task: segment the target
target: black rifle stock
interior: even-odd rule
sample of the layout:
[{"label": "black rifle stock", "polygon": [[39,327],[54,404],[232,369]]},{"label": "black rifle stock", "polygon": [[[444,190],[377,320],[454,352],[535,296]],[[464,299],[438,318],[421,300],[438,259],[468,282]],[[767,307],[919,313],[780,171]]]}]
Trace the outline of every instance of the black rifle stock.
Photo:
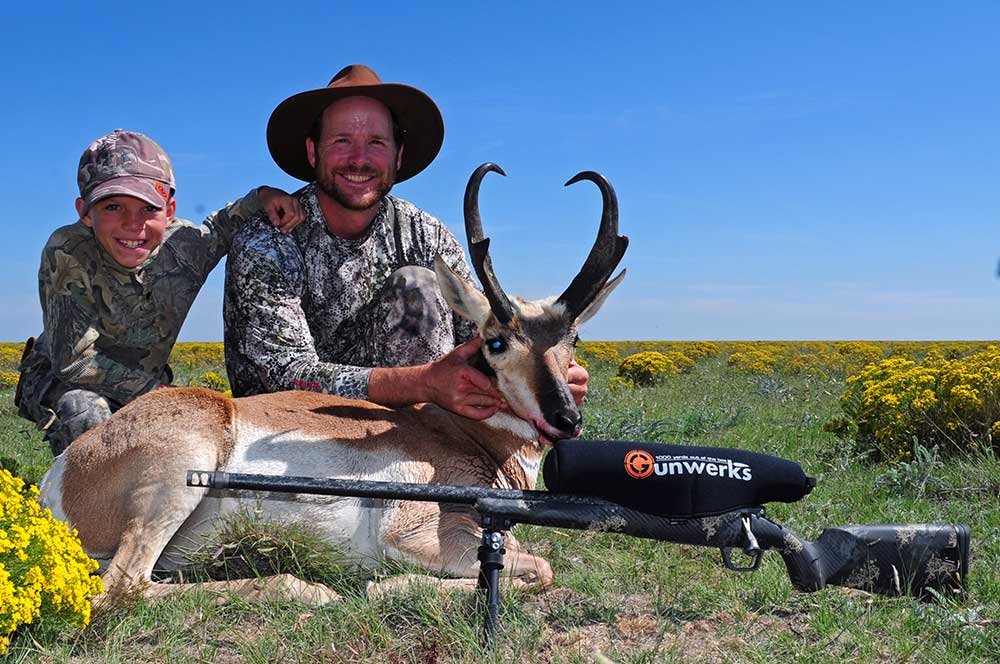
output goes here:
[{"label": "black rifle stock", "polygon": [[[678,518],[649,514],[599,498],[549,492],[441,485],[430,485],[244,474],[196,470],[188,472],[187,485],[218,489],[287,492],[379,499],[427,501],[469,505],[480,514],[484,531],[480,555],[481,569],[480,586],[488,592],[489,612],[486,629],[490,639],[496,628],[498,597],[497,580],[503,564],[503,532],[518,523],[583,530],[611,532],[674,543],[720,548],[725,566],[734,571],[756,571],[765,550],[779,551],[795,589],[811,593],[832,584],[890,595],[926,596],[930,589],[940,592],[961,592],[968,570],[969,527],[962,525],[856,525],[826,528],[815,541],[808,541],[767,518],[763,505],[743,507],[715,515]],[[737,548],[751,557],[749,566],[739,567],[731,560],[731,552]]]},{"label": "black rifle stock", "polygon": [[[826,528],[816,541],[808,541],[767,518],[763,507],[746,508],[714,516],[675,519],[646,514],[598,499],[565,501],[565,496],[540,492],[521,493],[542,493],[544,498],[480,498],[473,504],[478,513],[514,523],[614,532],[673,543],[720,548],[726,568],[736,571],[752,571],[758,568],[764,550],[776,550],[782,556],[793,586],[802,592],[813,592],[830,585],[849,587],[882,594],[925,596],[928,588],[946,592],[960,590],[967,574],[969,529],[962,525],[915,524],[897,525],[855,525]],[[752,558],[750,567],[738,567],[731,561],[731,552],[738,548]]]}]

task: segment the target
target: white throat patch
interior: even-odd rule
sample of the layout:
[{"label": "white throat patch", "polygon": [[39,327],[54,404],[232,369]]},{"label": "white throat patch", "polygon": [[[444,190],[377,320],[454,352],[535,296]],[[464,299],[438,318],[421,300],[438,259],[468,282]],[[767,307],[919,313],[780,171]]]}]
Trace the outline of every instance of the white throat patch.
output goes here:
[{"label": "white throat patch", "polygon": [[538,432],[534,425],[507,412],[499,412],[483,421],[485,424],[494,428],[508,431],[518,437],[530,441],[536,441],[538,436]]}]

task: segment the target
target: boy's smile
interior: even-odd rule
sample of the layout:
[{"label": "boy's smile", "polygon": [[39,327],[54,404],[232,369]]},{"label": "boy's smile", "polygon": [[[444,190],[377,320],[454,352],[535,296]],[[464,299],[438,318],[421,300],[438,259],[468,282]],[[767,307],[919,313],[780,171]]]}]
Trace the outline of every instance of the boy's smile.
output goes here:
[{"label": "boy's smile", "polygon": [[[82,223],[93,229],[97,241],[118,264],[126,268],[136,268],[143,264],[162,241],[166,227],[173,221],[176,204],[172,196],[163,207],[154,206],[138,198],[122,195],[117,195],[101,199],[92,205],[86,215],[81,216]],[[77,211],[82,210],[82,200],[78,198]]]}]

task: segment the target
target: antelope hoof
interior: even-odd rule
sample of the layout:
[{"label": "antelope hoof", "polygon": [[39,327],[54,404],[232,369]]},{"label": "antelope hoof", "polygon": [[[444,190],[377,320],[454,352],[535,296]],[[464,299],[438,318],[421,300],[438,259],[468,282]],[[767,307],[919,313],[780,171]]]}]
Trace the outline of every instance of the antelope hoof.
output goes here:
[{"label": "antelope hoof", "polygon": [[520,580],[528,587],[542,589],[550,587],[554,582],[554,574],[548,562],[539,558],[535,562],[531,567],[523,568],[517,575],[514,580]]},{"label": "antelope hoof", "polygon": [[380,581],[369,581],[366,587],[366,594],[369,599],[380,599],[397,592],[404,592],[414,587],[428,588],[442,593],[454,590],[466,591],[470,592],[475,590],[477,586],[477,579],[444,579],[428,575],[416,574],[403,574],[384,579]]},{"label": "antelope hoof", "polygon": [[269,601],[297,601],[312,607],[318,607],[340,599],[340,595],[324,585],[305,581],[290,574],[283,574],[274,576],[258,578],[185,584],[152,584],[145,588],[142,593],[148,600],[194,590],[216,594],[215,604],[224,604],[233,596],[252,602]]},{"label": "antelope hoof", "polygon": [[290,574],[282,574],[277,576],[251,580],[250,583],[238,589],[230,589],[237,595],[250,600],[275,599],[300,602],[309,606],[316,607],[340,600],[341,596],[336,592],[324,585],[305,581]]}]

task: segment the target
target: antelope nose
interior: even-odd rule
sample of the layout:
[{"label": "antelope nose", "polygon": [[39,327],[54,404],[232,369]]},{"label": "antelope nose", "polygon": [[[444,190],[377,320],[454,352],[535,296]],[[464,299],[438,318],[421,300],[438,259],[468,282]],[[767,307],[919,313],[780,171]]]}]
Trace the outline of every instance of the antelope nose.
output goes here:
[{"label": "antelope nose", "polygon": [[547,418],[548,423],[560,431],[574,434],[582,424],[583,418],[582,414],[576,409],[570,410],[563,410],[557,411],[549,418]]}]

